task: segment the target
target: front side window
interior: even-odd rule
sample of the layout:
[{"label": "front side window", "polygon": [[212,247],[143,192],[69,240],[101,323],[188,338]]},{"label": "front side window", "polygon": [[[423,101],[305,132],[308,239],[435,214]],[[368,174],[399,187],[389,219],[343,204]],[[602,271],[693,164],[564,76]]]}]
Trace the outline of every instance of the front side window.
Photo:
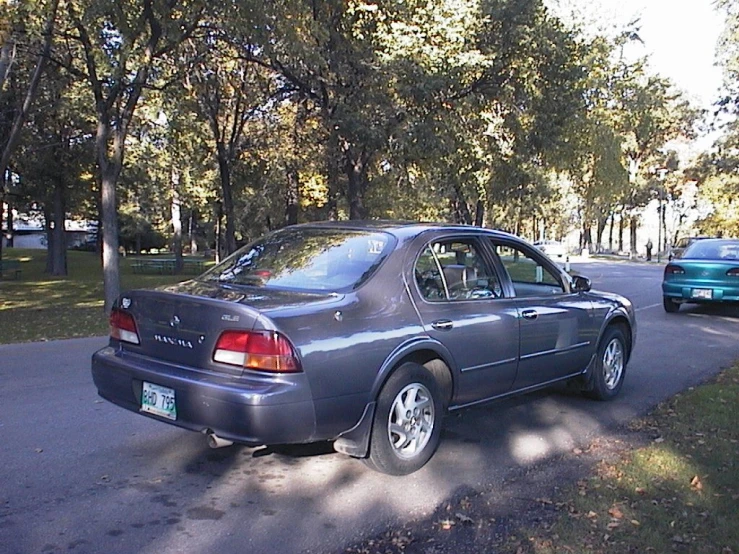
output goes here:
[{"label": "front side window", "polygon": [[502,291],[498,277],[488,269],[473,240],[443,240],[430,243],[420,254],[415,267],[415,277],[421,296],[429,302],[472,300],[501,297]]},{"label": "front side window", "polygon": [[516,296],[539,296],[565,293],[564,287],[559,275],[553,272],[546,266],[541,264],[535,256],[517,245],[493,241],[494,248],[502,264],[506,269],[510,277],[515,290]]},{"label": "front side window", "polygon": [[367,279],[394,248],[395,239],[386,233],[337,229],[298,227],[289,227],[260,239],[242,248],[200,277],[201,280],[237,285],[245,285],[303,290],[337,290],[357,287]]}]

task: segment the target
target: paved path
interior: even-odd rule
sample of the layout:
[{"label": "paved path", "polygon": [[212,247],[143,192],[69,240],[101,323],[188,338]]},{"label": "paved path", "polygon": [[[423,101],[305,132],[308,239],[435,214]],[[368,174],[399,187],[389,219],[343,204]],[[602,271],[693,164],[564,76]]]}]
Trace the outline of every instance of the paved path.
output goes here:
[{"label": "paved path", "polygon": [[712,375],[739,357],[739,310],[684,309],[678,314],[664,314],[660,304],[661,266],[592,260],[575,268],[593,278],[595,287],[627,294],[638,309],[639,338],[621,396],[612,403],[598,403],[574,396],[543,392],[456,413],[447,418],[441,448],[426,468],[410,476],[395,479],[369,471],[361,463],[331,452],[323,445],[278,451],[238,446],[214,451],[207,448],[204,437],[132,414],[98,399],[89,374],[89,356],[107,341],[100,338],[0,346],[0,551],[5,554],[70,552],[145,553],[243,553],[342,552],[343,546],[402,522],[424,517],[458,491],[481,489],[503,481],[508,474],[572,449],[641,414],[661,400]]}]

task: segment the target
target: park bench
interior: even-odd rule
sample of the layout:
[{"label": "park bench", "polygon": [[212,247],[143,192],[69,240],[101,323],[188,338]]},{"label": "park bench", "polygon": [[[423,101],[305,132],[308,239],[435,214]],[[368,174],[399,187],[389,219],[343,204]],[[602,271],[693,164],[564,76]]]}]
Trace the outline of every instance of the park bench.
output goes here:
[{"label": "park bench", "polygon": [[12,275],[14,279],[19,279],[21,273],[20,262],[17,260],[0,260],[0,278],[4,278],[8,276]]},{"label": "park bench", "polygon": [[[174,259],[155,259],[145,260],[139,259],[131,262],[131,267],[134,273],[163,274],[174,274],[176,263]],[[183,258],[183,273],[200,274],[205,268],[205,260],[192,258]]]}]

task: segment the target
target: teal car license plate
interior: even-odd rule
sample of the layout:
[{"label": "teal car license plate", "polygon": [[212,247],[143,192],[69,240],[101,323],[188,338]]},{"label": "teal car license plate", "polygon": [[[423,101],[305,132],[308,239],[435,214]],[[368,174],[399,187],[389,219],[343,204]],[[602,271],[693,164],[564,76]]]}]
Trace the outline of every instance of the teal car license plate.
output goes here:
[{"label": "teal car license plate", "polygon": [[692,298],[701,299],[712,299],[713,295],[712,289],[692,289]]},{"label": "teal car license plate", "polygon": [[154,414],[172,420],[177,420],[175,394],[175,390],[147,382],[143,382],[141,402],[141,411]]}]

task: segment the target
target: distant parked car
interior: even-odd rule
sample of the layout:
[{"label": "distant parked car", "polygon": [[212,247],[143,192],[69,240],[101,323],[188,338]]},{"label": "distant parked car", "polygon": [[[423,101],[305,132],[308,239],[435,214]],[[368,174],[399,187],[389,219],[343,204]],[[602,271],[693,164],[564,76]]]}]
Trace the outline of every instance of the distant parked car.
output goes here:
[{"label": "distant parked car", "polygon": [[731,239],[705,239],[695,241],[684,251],[679,259],[675,259],[666,265],[662,285],[664,310],[671,313],[677,312],[683,303],[708,303],[739,302],[739,240]]},{"label": "distant parked car", "polygon": [[443,413],[572,379],[592,398],[607,400],[619,394],[635,339],[636,325],[632,303],[616,294],[591,292],[589,279],[569,275],[529,243],[506,233],[465,226],[363,222],[329,222],[288,227],[249,244],[200,277],[177,285],[123,293],[112,310],[110,344],[92,357],[92,375],[100,396],[125,408],[173,425],[207,434],[212,447],[238,442],[252,445],[302,443],[333,439],[336,450],[364,460],[373,469],[398,476],[420,469],[431,457],[440,441]]},{"label": "distant parked car", "polygon": [[551,257],[557,258],[561,258],[567,256],[567,251],[565,246],[560,242],[552,240],[548,240],[544,241],[540,241],[533,243],[538,249],[546,254]]},{"label": "distant parked car", "polygon": [[671,260],[675,258],[681,258],[683,253],[686,249],[690,245],[697,241],[708,239],[716,237],[704,236],[697,236],[693,237],[685,237],[680,239],[671,247],[670,251],[670,255],[669,259]]}]

